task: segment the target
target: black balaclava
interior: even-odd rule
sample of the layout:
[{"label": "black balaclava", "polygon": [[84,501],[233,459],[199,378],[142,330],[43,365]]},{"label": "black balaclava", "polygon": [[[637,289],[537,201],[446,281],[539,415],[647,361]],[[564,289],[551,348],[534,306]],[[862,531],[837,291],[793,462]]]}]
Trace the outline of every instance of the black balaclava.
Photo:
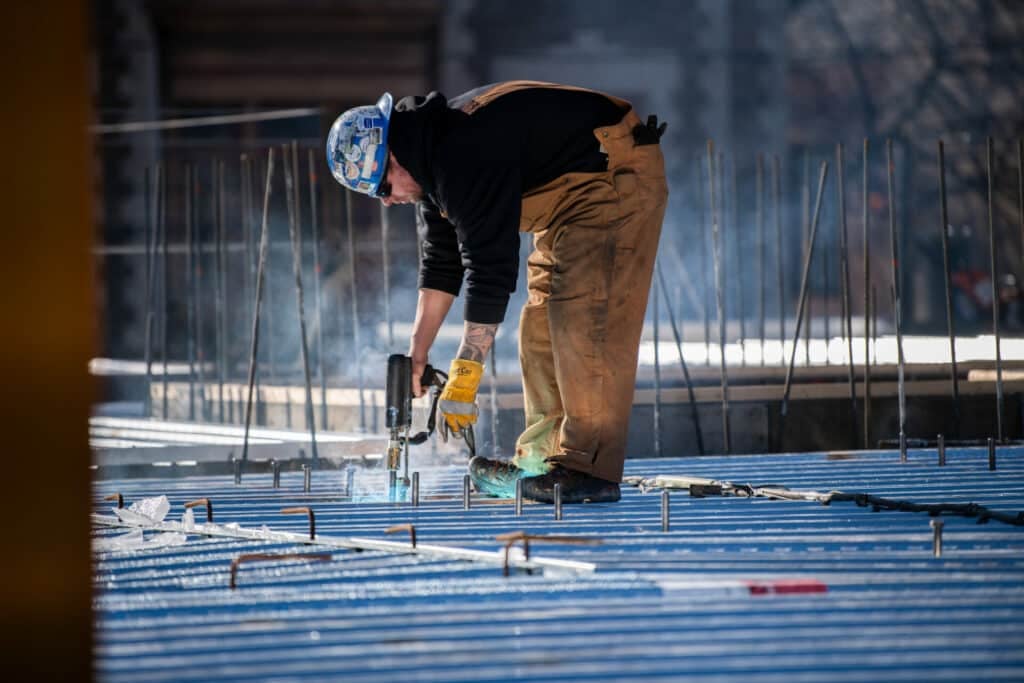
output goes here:
[{"label": "black balaclava", "polygon": [[436,146],[448,131],[454,120],[466,115],[459,111],[449,109],[444,95],[432,92],[425,97],[411,96],[403,98],[396,103],[391,117],[388,138],[389,147],[396,157],[428,195],[433,194],[435,187],[433,157]]}]

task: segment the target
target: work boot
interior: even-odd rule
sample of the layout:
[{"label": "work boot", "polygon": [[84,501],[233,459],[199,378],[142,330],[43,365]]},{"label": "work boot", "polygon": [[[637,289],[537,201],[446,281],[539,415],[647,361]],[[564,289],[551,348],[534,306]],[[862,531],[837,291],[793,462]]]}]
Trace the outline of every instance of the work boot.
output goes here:
[{"label": "work boot", "polygon": [[584,473],[566,469],[557,464],[552,470],[542,475],[523,478],[523,497],[548,504],[554,503],[554,487],[556,483],[561,485],[561,502],[566,503],[592,503],[617,502],[620,498],[620,489],[618,483],[605,480]]},{"label": "work boot", "polygon": [[512,463],[503,461],[493,460],[480,456],[475,456],[469,461],[468,472],[475,487],[480,492],[497,497],[508,498],[514,497],[516,480],[529,476],[529,474]]}]

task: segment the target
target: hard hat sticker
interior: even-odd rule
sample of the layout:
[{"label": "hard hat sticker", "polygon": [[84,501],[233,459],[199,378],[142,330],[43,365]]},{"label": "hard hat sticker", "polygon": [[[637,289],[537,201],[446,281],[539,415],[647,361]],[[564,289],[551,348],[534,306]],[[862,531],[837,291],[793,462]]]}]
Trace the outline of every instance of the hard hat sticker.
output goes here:
[{"label": "hard hat sticker", "polygon": [[375,158],[378,145],[372,144],[367,147],[365,159],[363,161],[362,174],[360,175],[364,178],[370,178],[376,169],[376,162]]}]

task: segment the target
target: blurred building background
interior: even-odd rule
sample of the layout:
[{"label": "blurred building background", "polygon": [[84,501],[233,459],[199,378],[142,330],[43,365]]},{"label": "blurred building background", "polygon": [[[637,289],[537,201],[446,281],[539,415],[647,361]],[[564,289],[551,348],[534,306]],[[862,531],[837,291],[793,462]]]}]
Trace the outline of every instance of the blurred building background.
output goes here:
[{"label": "blurred building background", "polygon": [[[331,122],[344,108],[373,101],[386,89],[398,96],[439,90],[450,96],[483,83],[509,79],[539,79],[587,86],[629,98],[642,116],[653,112],[670,124],[664,143],[672,192],[661,255],[680,272],[676,305],[683,319],[698,320],[708,299],[710,247],[701,245],[701,170],[706,139],[724,153],[726,299],[732,316],[755,317],[763,287],[750,266],[758,252],[757,158],[763,154],[765,194],[770,197],[772,158],[779,157],[783,238],[781,255],[766,235],[767,263],[782,263],[784,308],[793,314],[818,162],[835,158],[835,144],[845,143],[852,290],[862,288],[862,140],[870,139],[869,249],[883,321],[889,314],[885,275],[890,261],[884,144],[893,139],[897,220],[902,240],[905,321],[910,331],[945,331],[935,141],[945,138],[954,271],[961,273],[957,307],[962,332],[986,330],[991,302],[973,293],[987,269],[985,138],[995,137],[995,219],[1001,277],[1018,282],[1024,274],[1023,234],[1018,217],[1017,140],[1024,132],[1024,15],[1017,0],[714,0],[623,2],[612,0],[386,0],[370,3],[341,0],[148,0],[102,0],[95,4],[96,98],[101,125],[296,108],[315,108],[313,115],[233,125],[102,133],[95,146],[102,169],[96,254],[102,274],[103,356],[138,359],[143,353],[147,198],[145,169],[164,168],[169,241],[182,243],[184,164],[196,164],[198,192],[194,207],[198,240],[212,241],[216,223],[214,158],[224,163],[224,238],[239,245],[246,235],[240,157],[247,154],[258,172],[266,147],[294,140],[316,154],[324,279],[325,349],[344,372],[341,356],[352,323],[344,294],[347,252],[341,191],[325,173],[321,144]],[[353,196],[357,288],[366,343],[380,345],[383,316],[381,213],[375,201]],[[391,311],[395,320],[412,321],[416,251],[411,210],[391,211]],[[834,197],[829,191],[823,208],[820,265],[812,270],[812,311],[840,311]],[[272,252],[269,298],[286,310],[292,303],[284,201],[272,202],[271,233],[281,246]],[[185,355],[183,261],[172,249],[168,288],[170,355]],[[251,323],[236,286],[227,288],[228,328],[243,333]],[[291,322],[274,321],[282,363],[296,358]],[[227,254],[227,280],[238,284],[245,269],[239,248]],[[776,277],[770,274],[766,315],[779,316]],[[211,265],[200,284],[212,292]],[[862,296],[857,295],[853,315],[863,316]]]}]

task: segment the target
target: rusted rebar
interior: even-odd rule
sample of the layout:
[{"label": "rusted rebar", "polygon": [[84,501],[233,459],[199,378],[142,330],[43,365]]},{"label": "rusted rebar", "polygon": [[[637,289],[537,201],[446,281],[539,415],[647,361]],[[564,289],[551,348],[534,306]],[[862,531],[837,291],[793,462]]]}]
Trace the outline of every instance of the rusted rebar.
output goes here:
[{"label": "rusted rebar", "polygon": [[315,514],[312,508],[307,506],[286,508],[281,510],[281,514],[289,515],[296,514],[303,514],[307,515],[309,523],[309,540],[315,540],[316,532]]},{"label": "rusted rebar", "polygon": [[415,526],[410,523],[402,524],[392,526],[385,530],[385,534],[391,534],[405,531],[409,532],[411,548],[416,548],[417,544],[417,534]]},{"label": "rusted rebar", "polygon": [[205,507],[206,513],[206,520],[209,524],[214,522],[213,504],[209,498],[202,498],[187,502],[183,505],[187,509],[192,509],[196,507]]}]

